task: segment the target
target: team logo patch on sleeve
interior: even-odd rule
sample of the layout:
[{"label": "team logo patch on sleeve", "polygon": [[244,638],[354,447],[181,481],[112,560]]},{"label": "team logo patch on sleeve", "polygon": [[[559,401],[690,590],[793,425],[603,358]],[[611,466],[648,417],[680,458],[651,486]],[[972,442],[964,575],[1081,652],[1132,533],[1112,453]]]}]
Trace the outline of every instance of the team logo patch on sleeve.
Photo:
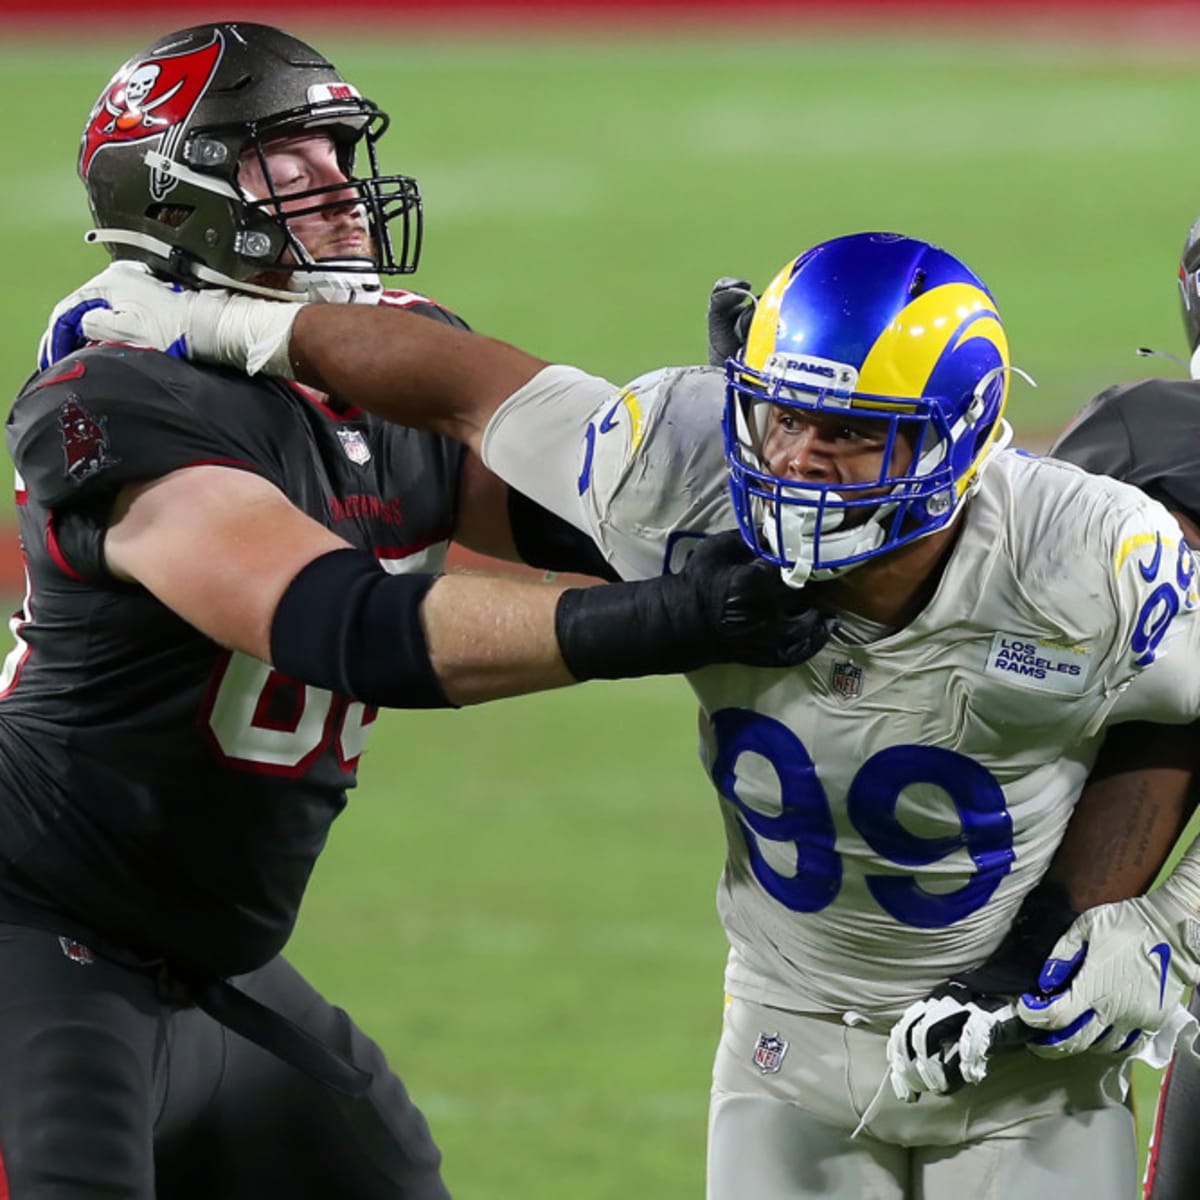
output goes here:
[{"label": "team logo patch on sleeve", "polygon": [[752,1061],[762,1074],[773,1074],[779,1071],[788,1048],[788,1042],[780,1037],[777,1033],[772,1034],[760,1033],[755,1046]]},{"label": "team logo patch on sleeve", "polygon": [[106,418],[93,416],[85,410],[76,395],[70,395],[59,408],[59,421],[64,455],[66,476],[75,484],[79,485],[106,468],[116,465],[120,460],[110,454]]},{"label": "team logo patch on sleeve", "polygon": [[1042,639],[1006,633],[996,633],[991,641],[984,673],[1030,689],[1065,694],[1081,694],[1086,687],[1092,654],[1086,647],[1050,642]]}]

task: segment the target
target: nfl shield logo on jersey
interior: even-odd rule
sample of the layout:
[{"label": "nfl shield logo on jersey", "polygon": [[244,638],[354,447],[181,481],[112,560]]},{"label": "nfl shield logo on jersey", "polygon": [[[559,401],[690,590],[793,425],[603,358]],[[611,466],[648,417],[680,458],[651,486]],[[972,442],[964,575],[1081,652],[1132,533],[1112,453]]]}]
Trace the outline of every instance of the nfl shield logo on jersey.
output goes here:
[{"label": "nfl shield logo on jersey", "polygon": [[848,661],[834,663],[832,670],[831,683],[832,688],[845,699],[856,699],[861,693],[863,674],[862,668]]},{"label": "nfl shield logo on jersey", "polygon": [[348,458],[357,465],[364,465],[369,462],[372,456],[365,439],[360,431],[347,429],[338,429],[336,433]]},{"label": "nfl shield logo on jersey", "polygon": [[780,1069],[788,1048],[788,1042],[776,1034],[768,1034],[763,1033],[758,1036],[753,1055],[753,1062],[763,1075],[777,1073]]}]

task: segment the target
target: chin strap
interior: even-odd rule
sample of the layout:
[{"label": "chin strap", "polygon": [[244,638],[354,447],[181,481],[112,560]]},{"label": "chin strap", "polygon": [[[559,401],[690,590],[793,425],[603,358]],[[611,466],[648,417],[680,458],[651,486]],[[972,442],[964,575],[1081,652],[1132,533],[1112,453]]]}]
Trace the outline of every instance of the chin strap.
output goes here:
[{"label": "chin strap", "polygon": [[[826,508],[819,519],[817,506],[787,504],[779,509],[777,516],[765,512],[760,525],[765,540],[775,556],[792,561],[790,566],[780,567],[782,581],[791,588],[801,589],[809,580],[818,581],[835,578],[851,569],[856,563],[830,568],[813,569],[818,531],[822,548],[828,551],[830,557],[855,555],[869,552],[882,542],[885,533],[877,519],[881,514],[877,512],[864,524],[840,531],[845,514],[842,509]],[[836,493],[826,493],[827,500],[839,505],[841,497]],[[884,505],[890,512],[895,505]],[[764,509],[770,502],[762,501]]]}]

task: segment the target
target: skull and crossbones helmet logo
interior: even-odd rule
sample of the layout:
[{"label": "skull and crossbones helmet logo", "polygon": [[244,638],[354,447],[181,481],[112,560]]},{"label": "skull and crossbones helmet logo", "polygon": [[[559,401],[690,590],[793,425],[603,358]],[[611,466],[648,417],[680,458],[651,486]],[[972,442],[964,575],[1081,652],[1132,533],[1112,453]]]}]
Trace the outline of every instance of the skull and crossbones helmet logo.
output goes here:
[{"label": "skull and crossbones helmet logo", "polygon": [[172,98],[182,86],[182,82],[177,82],[174,86],[156,97],[150,98],[162,72],[161,65],[149,63],[136,68],[122,88],[115,88],[105,98],[105,108],[111,119],[105,127],[105,132],[111,133],[117,130],[124,132],[140,127],[165,127],[168,123],[167,119],[153,115],[153,110]]}]

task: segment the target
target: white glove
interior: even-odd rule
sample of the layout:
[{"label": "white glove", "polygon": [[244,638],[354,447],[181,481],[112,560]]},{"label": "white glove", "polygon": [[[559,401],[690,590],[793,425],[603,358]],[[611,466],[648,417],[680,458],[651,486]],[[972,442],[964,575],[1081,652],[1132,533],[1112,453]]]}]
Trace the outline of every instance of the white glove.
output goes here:
[{"label": "white glove", "polygon": [[1023,1043],[1026,1035],[1017,1019],[1013,1003],[1007,997],[979,994],[961,982],[951,981],[937,988],[930,996],[911,1005],[891,1029],[887,1049],[890,1082],[897,1099],[913,1103],[924,1093],[949,1094],[967,1084],[980,1083],[986,1076],[991,1055],[996,1051]]},{"label": "white glove", "polygon": [[1057,942],[1039,977],[1040,994],[1023,994],[1016,1010],[1021,1021],[1037,1030],[1028,1047],[1041,1057],[1063,1057],[1090,1050],[1112,1053],[1138,1050],[1177,1014],[1184,992],[1195,983],[1200,965],[1200,922],[1195,904],[1188,901],[1198,873],[1186,855],[1167,882],[1150,894],[1086,910]]},{"label": "white glove", "polygon": [[212,287],[192,290],[156,277],[145,264],[118,260],[60,302],[54,309],[39,347],[39,367],[43,369],[88,342],[116,342],[159,349],[177,357],[231,366],[252,375],[261,372],[286,378],[294,377],[288,353],[292,325],[303,304],[261,299]]}]

